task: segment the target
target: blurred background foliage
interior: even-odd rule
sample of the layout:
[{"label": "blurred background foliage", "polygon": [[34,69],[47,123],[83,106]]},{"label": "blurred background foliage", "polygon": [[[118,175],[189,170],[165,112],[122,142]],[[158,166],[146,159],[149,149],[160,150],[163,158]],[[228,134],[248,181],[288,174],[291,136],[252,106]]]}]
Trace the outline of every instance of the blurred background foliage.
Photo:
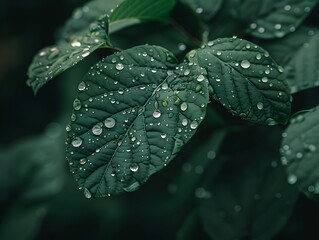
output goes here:
[{"label": "blurred background foliage", "polygon": [[[280,137],[285,127],[281,126],[267,127],[250,124],[232,117],[217,104],[211,103],[206,119],[197,133],[180,154],[166,169],[155,175],[137,192],[103,199],[85,199],[68,172],[68,167],[64,157],[64,128],[67,124],[78,83],[91,65],[110,53],[103,48],[47,85],[35,96],[30,88],[26,86],[27,69],[34,55],[40,48],[54,43],[64,23],[75,8],[85,4],[85,0],[60,0],[43,2],[39,0],[1,0],[0,5],[0,95],[1,123],[0,140],[0,239],[8,240],[49,239],[180,239],[272,239],[285,240],[314,239],[317,234],[319,206],[298,192],[296,188],[285,181],[287,177],[279,162]],[[130,27],[113,35],[112,41],[122,48],[147,43],[164,46],[182,58],[188,50],[197,46],[202,35],[208,39],[237,35],[271,49],[272,41],[257,40],[243,32],[245,22],[231,17],[229,1],[219,1],[221,10],[212,18],[206,11],[202,20],[208,24],[204,25],[187,1],[179,1],[172,14],[175,26],[165,26],[155,23]],[[294,95],[293,112],[318,106],[317,88]],[[319,26],[318,5],[306,20],[308,26]]]}]

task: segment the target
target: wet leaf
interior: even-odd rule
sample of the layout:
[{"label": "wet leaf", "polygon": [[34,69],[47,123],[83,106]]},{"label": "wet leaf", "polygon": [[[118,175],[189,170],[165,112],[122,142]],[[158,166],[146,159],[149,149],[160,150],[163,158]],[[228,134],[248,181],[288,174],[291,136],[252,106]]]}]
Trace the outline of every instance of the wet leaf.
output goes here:
[{"label": "wet leaf", "polygon": [[287,129],[283,134],[282,146],[281,147],[282,159],[281,157],[282,163],[286,168],[288,175],[287,181],[291,184],[296,184],[299,188],[302,191],[309,197],[319,200],[319,146],[318,142],[319,130],[319,108],[317,107],[311,111],[297,115],[296,117],[292,119],[290,124]]},{"label": "wet leaf", "polygon": [[92,25],[89,33],[85,35],[74,36],[68,41],[61,41],[55,45],[41,49],[37,55],[34,58],[28,70],[28,78],[27,84],[32,88],[35,93],[45,84],[53,78],[76,64],[88,56],[97,49],[103,46],[110,46],[108,39],[108,34],[105,30],[108,23],[107,17],[103,16],[97,23]]},{"label": "wet leaf", "polygon": [[142,1],[138,0],[126,0],[121,4],[114,10],[110,16],[110,31],[111,33],[125,27],[143,22],[154,21],[164,22],[168,22],[170,12],[173,8],[175,4],[175,0],[159,0],[155,1],[151,0],[144,0]]},{"label": "wet leaf", "polygon": [[289,117],[290,111],[290,96],[289,89],[285,81],[285,76],[283,73],[283,68],[280,66],[270,57],[268,52],[254,44],[245,40],[234,38],[224,38],[209,42],[203,48],[189,52],[188,57],[190,62],[196,63],[206,70],[208,79],[211,87],[211,93],[214,99],[223,105],[230,113],[243,119],[258,123],[272,125],[280,123],[286,123]]},{"label": "wet leaf", "polygon": [[263,240],[272,239],[286,223],[292,211],[298,195],[298,191],[292,186],[287,183],[285,171],[283,167],[279,165],[279,159],[274,148],[267,153],[259,154],[265,147],[260,145],[254,146],[254,150],[238,153],[228,156],[228,161],[216,177],[208,178],[207,185],[200,191],[207,193],[201,196],[200,209],[205,229],[211,238],[218,240],[249,239]]},{"label": "wet leaf", "polygon": [[247,0],[249,1],[234,0],[233,9],[233,14],[237,17],[249,23],[249,27],[247,32],[258,38],[266,39],[281,38],[290,33],[295,31],[303,21],[309,14],[318,1],[316,0],[267,0],[261,1]]},{"label": "wet leaf", "polygon": [[219,10],[223,2],[223,0],[209,0],[211,1],[203,0],[183,0],[181,1],[189,5],[196,13],[200,15],[200,16],[203,20],[208,21],[214,17],[215,15]]},{"label": "wet leaf", "polygon": [[95,196],[100,197],[138,189],[150,176],[167,165],[196,131],[205,114],[208,97],[207,81],[196,81],[201,74],[200,68],[183,63],[178,65],[173,55],[163,48],[148,45],[135,47],[107,57],[94,66],[79,86],[79,94],[74,103],[74,110],[69,128],[67,144],[67,156],[71,169],[80,187],[84,189],[85,197]]},{"label": "wet leaf", "polygon": [[125,0],[94,0],[89,2],[83,6],[76,9],[74,11],[71,18],[67,21],[61,32],[61,37],[68,39],[73,36],[86,35],[91,25],[96,23],[97,20],[102,16],[106,14],[110,15],[113,10],[120,4]]}]

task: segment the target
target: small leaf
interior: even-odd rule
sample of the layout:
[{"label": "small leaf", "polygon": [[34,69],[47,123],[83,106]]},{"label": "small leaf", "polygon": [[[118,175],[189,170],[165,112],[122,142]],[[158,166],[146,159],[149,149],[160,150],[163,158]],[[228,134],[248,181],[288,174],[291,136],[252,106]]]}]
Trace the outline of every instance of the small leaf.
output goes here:
[{"label": "small leaf", "polygon": [[266,39],[281,38],[290,33],[295,31],[306,17],[308,16],[312,9],[316,4],[318,0],[280,0],[282,1],[275,0],[259,1],[251,0],[245,1],[244,5],[241,0],[235,0],[233,5],[235,14],[234,15],[249,22],[250,26],[247,30],[247,32],[258,38]]},{"label": "small leaf", "polygon": [[282,159],[281,157],[282,163],[286,168],[288,175],[287,181],[291,184],[296,184],[302,192],[303,191],[308,197],[319,199],[319,143],[318,139],[319,133],[319,106],[311,111],[297,115],[291,122],[287,129],[283,134],[282,146],[281,147]]},{"label": "small leaf", "polygon": [[124,1],[122,0],[94,0],[89,2],[83,6],[76,9],[74,11],[71,18],[67,21],[61,32],[62,38],[68,39],[73,36],[85,35],[92,24],[93,24],[102,16],[106,14],[110,15],[113,10],[121,3]]},{"label": "small leaf", "polygon": [[208,21],[214,17],[221,7],[223,0],[212,0],[208,1],[206,0],[181,0],[181,2],[183,2],[189,5],[196,13],[200,15],[203,20]]},{"label": "small leaf", "polygon": [[200,68],[189,66],[185,63],[178,65],[173,55],[163,48],[148,46],[138,46],[107,57],[93,67],[79,87],[80,91],[78,97],[74,102],[74,113],[71,118],[67,143],[67,157],[70,163],[71,171],[87,197],[95,196],[99,197],[129,191],[134,191],[152,175],[168,164],[195,132],[204,117],[208,100],[208,93],[207,82],[195,80],[201,75]]},{"label": "small leaf", "polygon": [[196,63],[207,71],[207,76],[212,89],[212,94],[214,99],[222,104],[230,113],[243,119],[258,123],[273,125],[273,124],[284,123],[288,120],[290,112],[290,96],[289,89],[284,80],[283,68],[277,65],[275,61],[269,56],[269,53],[256,45],[245,40],[234,38],[224,38],[209,42],[202,48],[188,53],[188,59],[192,62]]},{"label": "small leaf", "polygon": [[84,36],[74,36],[68,41],[62,41],[55,45],[50,47],[47,47],[39,51],[39,53],[34,57],[33,61],[28,70],[28,78],[27,84],[32,87],[35,93],[45,84],[52,79],[69,68],[73,66],[83,59],[88,56],[94,51],[102,46],[109,46],[107,32],[104,31],[107,27],[107,17],[103,16],[97,23],[92,25],[90,31],[91,32]]},{"label": "small leaf", "polygon": [[167,22],[169,19],[169,13],[173,8],[175,4],[175,0],[142,0],[144,1],[138,0],[126,0],[121,4],[114,10],[110,16],[110,31],[111,33],[125,27],[142,22],[153,21]]},{"label": "small leaf", "polygon": [[198,197],[201,197],[200,210],[205,229],[212,239],[221,240],[246,239],[252,239],[261,240],[272,239],[286,223],[294,207],[298,195],[298,191],[287,183],[284,169],[278,162],[273,150],[260,155],[259,153],[266,148],[263,146],[266,141],[261,141],[258,148],[254,145],[254,149],[239,153],[229,156],[229,160],[224,166],[217,176],[207,181],[208,185],[198,189]]}]

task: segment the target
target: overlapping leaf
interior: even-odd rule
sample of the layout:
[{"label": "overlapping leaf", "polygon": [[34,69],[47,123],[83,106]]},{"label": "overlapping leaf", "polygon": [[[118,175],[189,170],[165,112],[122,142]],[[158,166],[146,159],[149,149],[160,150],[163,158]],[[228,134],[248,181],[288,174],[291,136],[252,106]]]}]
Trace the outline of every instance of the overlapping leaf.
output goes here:
[{"label": "overlapping leaf", "polygon": [[215,16],[215,15],[219,10],[223,2],[223,0],[209,0],[211,1],[203,0],[180,0],[183,2],[187,4],[197,13],[201,16],[201,18],[205,20],[205,21],[209,21],[211,18]]},{"label": "overlapping leaf", "polygon": [[66,23],[61,32],[61,36],[66,39],[68,39],[73,36],[85,35],[92,24],[93,24],[102,16],[106,14],[110,15],[113,10],[120,4],[125,0],[94,0],[89,2],[83,6],[74,10],[72,16]]},{"label": "overlapping leaf", "polygon": [[34,57],[33,61],[28,70],[28,78],[27,84],[32,87],[35,93],[45,84],[53,78],[64,71],[73,66],[97,49],[102,46],[109,45],[107,32],[106,31],[108,20],[106,16],[99,18],[99,21],[92,25],[89,33],[82,36],[75,36],[69,41],[62,41],[53,46],[41,49],[38,54]]},{"label": "overlapping leaf", "polygon": [[256,37],[265,39],[280,38],[296,30],[305,18],[306,18],[318,1],[316,0],[267,0],[259,1],[251,0],[245,1],[237,0],[233,0],[233,14],[237,17],[244,20],[251,25],[247,31],[251,34]]},{"label": "overlapping leaf", "polygon": [[292,211],[298,195],[298,191],[287,183],[284,168],[279,165],[276,152],[273,148],[268,154],[259,154],[264,147],[264,141],[260,141],[258,147],[254,146],[254,150],[235,154],[230,156],[227,162],[217,176],[209,179],[207,186],[200,191],[206,194],[202,197],[200,210],[206,232],[215,240],[251,239],[262,240],[272,239],[276,234],[284,225],[288,219]]},{"label": "overlapping leaf", "polygon": [[110,17],[110,31],[111,33],[125,27],[142,22],[153,21],[168,22],[169,18],[170,11],[171,11],[175,4],[175,0],[159,0],[155,1],[151,0],[142,0],[144,1],[136,0],[126,0],[115,9],[112,13]]},{"label": "overlapping leaf", "polygon": [[210,42],[207,45],[200,49],[192,51],[188,54],[188,60],[195,63],[207,70],[207,76],[211,87],[214,99],[221,103],[228,111],[234,115],[253,122],[267,124],[271,125],[281,123],[286,123],[290,113],[290,96],[289,89],[284,80],[283,68],[277,65],[275,61],[269,56],[269,53],[254,44],[242,39],[232,38],[225,38]]},{"label": "overlapping leaf", "polygon": [[318,107],[309,112],[301,114],[294,118],[289,126],[283,136],[282,146],[281,150],[282,154],[282,164],[286,166],[286,169],[289,175],[288,178],[288,182],[292,184],[296,184],[305,194],[318,200],[319,200],[319,144],[318,140],[319,132],[319,109]]},{"label": "overlapping leaf", "polygon": [[71,170],[79,184],[84,190],[86,197],[97,196],[106,196],[127,191],[134,191],[149,178],[149,176],[166,166],[195,132],[204,117],[208,100],[208,87],[200,68],[183,63],[178,65],[171,53],[161,47],[143,46],[138,46],[110,56],[95,65],[80,85],[78,98],[74,102],[74,113],[69,127],[67,157],[70,163]]}]

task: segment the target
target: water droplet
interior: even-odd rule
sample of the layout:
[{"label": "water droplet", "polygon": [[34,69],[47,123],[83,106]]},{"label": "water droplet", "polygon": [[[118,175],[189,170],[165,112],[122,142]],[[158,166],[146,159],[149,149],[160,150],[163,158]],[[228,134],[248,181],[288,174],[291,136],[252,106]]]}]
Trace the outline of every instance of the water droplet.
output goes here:
[{"label": "water droplet", "polygon": [[66,131],[69,132],[72,130],[71,126],[69,125],[66,126]]},{"label": "water droplet", "polygon": [[221,51],[217,51],[217,53],[215,53],[219,56],[223,54],[222,53]]},{"label": "water droplet", "polygon": [[198,126],[198,122],[194,120],[194,121],[191,122],[190,127],[192,129],[196,129]]},{"label": "water droplet", "polygon": [[185,77],[186,76],[190,74],[190,70],[188,69],[187,68],[184,72]]},{"label": "water droplet", "polygon": [[289,184],[295,184],[297,181],[297,176],[296,176],[292,174],[293,175],[289,175],[287,180]]},{"label": "water droplet", "polygon": [[119,71],[124,69],[124,65],[121,63],[117,63],[115,67],[118,71],[119,69]]},{"label": "water droplet", "polygon": [[75,99],[73,103],[73,108],[76,110],[80,110],[81,108],[81,103],[79,99]]},{"label": "water droplet", "polygon": [[99,135],[102,133],[102,129],[101,125],[103,124],[96,124],[94,127],[93,125],[92,132],[94,135]]},{"label": "water droplet", "polygon": [[132,163],[131,167],[130,165],[130,170],[133,172],[137,172],[139,169],[139,165],[136,163]]},{"label": "water droplet", "polygon": [[161,111],[159,109],[155,109],[152,115],[153,115],[154,118],[157,118],[161,117]]},{"label": "water droplet", "polygon": [[207,158],[212,160],[215,159],[216,155],[216,152],[212,150],[208,152],[207,157]]},{"label": "water droplet", "polygon": [[186,50],[186,45],[184,43],[180,43],[178,46],[178,48],[181,52],[182,51]]},{"label": "water droplet", "polygon": [[259,60],[262,58],[262,55],[258,53],[256,56],[256,59]]},{"label": "water droplet", "polygon": [[78,90],[82,91],[85,90],[86,86],[84,82],[82,82],[84,81],[80,82],[78,86]]},{"label": "water droplet", "polygon": [[78,41],[75,41],[71,43],[71,46],[74,47],[80,47],[81,45],[82,44]]},{"label": "water droplet", "polygon": [[214,41],[210,41],[207,43],[207,47],[208,46],[210,47],[214,45]]},{"label": "water droplet", "polygon": [[114,127],[116,123],[114,118],[108,117],[110,118],[107,118],[104,122],[105,127],[108,128],[113,128]]},{"label": "water droplet", "polygon": [[167,137],[168,136],[164,133],[162,133],[161,135],[161,139],[162,137],[163,139]]},{"label": "water droplet", "polygon": [[79,160],[79,163],[82,165],[86,164],[87,160],[84,158],[83,158]]},{"label": "water droplet", "polygon": [[201,14],[203,12],[203,8],[198,7],[196,10],[197,15],[198,14]]},{"label": "water droplet", "polygon": [[167,83],[163,83],[162,85],[162,89],[165,90],[169,89],[168,88],[168,84]]},{"label": "water droplet", "polygon": [[282,73],[284,72],[284,68],[282,66],[278,66],[278,70],[281,74]]},{"label": "water droplet", "polygon": [[257,105],[257,109],[262,110],[263,108],[264,107],[262,102],[258,102]]},{"label": "water droplet", "polygon": [[242,68],[247,69],[251,66],[250,62],[247,60],[243,60],[240,64]]},{"label": "water droplet", "polygon": [[91,199],[92,195],[90,191],[86,188],[84,188],[84,196],[89,199],[90,197]]},{"label": "water droplet", "polygon": [[85,51],[82,55],[82,57],[86,57],[91,54],[90,53],[89,51]]},{"label": "water droplet", "polygon": [[183,119],[182,121],[182,125],[185,126],[187,126],[188,122],[188,120],[187,119]]},{"label": "water droplet", "polygon": [[80,147],[82,144],[82,139],[78,137],[77,137],[73,139],[72,143],[73,147]]},{"label": "water droplet", "polygon": [[187,103],[185,102],[183,102],[180,106],[181,111],[186,111],[188,107]]},{"label": "water droplet", "polygon": [[262,82],[267,83],[268,82],[268,78],[267,77],[263,77],[262,80]]},{"label": "water droplet", "polygon": [[205,78],[203,75],[199,75],[197,78],[198,83],[199,82],[202,82]]}]

